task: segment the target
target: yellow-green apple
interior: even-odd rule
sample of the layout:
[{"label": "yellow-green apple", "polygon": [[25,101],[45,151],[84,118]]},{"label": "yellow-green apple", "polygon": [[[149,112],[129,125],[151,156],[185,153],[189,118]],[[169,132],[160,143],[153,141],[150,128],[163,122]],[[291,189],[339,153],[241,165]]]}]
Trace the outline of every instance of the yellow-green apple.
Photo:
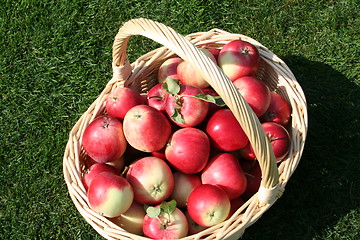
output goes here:
[{"label": "yellow-green apple", "polygon": [[202,184],[200,176],[196,174],[187,174],[180,172],[175,172],[173,173],[174,179],[174,189],[170,197],[170,199],[174,199],[177,203],[177,207],[181,208],[185,208],[187,205],[187,201],[190,194],[196,187]]},{"label": "yellow-green apple", "polygon": [[127,142],[124,136],[123,125],[119,119],[111,117],[106,115],[103,115],[96,118],[88,125],[84,131],[82,139],[82,145],[85,151],[94,161],[102,163],[109,162],[117,160],[122,156],[126,149]]},{"label": "yellow-green apple", "polygon": [[185,213],[184,213],[187,219],[188,223],[189,231],[188,229],[188,234],[189,236],[195,234],[196,234],[208,228],[209,227],[202,226],[195,222],[190,216],[187,210],[186,209]]},{"label": "yellow-green apple", "polygon": [[247,187],[245,191],[241,196],[243,200],[247,200],[253,196],[258,190],[260,186],[262,178],[262,173],[258,161],[255,161],[241,160],[240,163],[245,173],[247,180]]},{"label": "yellow-green apple", "polygon": [[228,217],[230,210],[231,206],[230,201],[225,191],[220,187],[216,185],[208,184],[202,184],[193,190],[188,198],[188,202],[187,209],[191,218],[197,223],[202,226],[209,227],[217,224],[222,222]]},{"label": "yellow-green apple", "polygon": [[164,147],[168,140],[171,134],[171,126],[169,121],[163,113],[156,109],[150,106],[146,105],[137,105],[128,111],[128,112],[125,116],[123,123],[124,134],[126,139],[131,146],[136,149],[145,152],[150,152],[157,151]]},{"label": "yellow-green apple", "polygon": [[149,106],[153,107],[158,110],[161,111],[165,112],[166,106],[166,102],[168,95],[166,92],[166,91],[163,87],[162,89],[162,84],[159,83],[151,88],[148,92],[147,95],[147,101]]},{"label": "yellow-green apple", "polygon": [[118,87],[114,89],[114,90],[110,92],[106,100],[106,104],[105,106],[107,114],[112,117],[118,118],[123,121],[125,115],[129,109],[130,110],[133,107],[137,105],[145,104],[144,98],[137,92],[130,88],[124,87]]},{"label": "yellow-green apple", "polygon": [[257,78],[252,76],[247,76],[236,79],[233,83],[236,87],[257,116],[260,117],[265,113],[268,108],[270,104],[271,98],[270,91],[266,84]]},{"label": "yellow-green apple", "polygon": [[206,128],[206,132],[208,135],[212,144],[212,146],[219,150],[224,151],[234,151],[239,150],[247,145],[249,141],[247,137],[239,123],[233,114],[230,109],[221,109],[216,112],[213,115],[208,121]]},{"label": "yellow-green apple", "polygon": [[255,75],[259,69],[260,63],[260,57],[259,52],[255,46],[249,42],[241,40],[234,40],[224,45],[219,54],[218,59],[218,64],[229,78],[232,81],[244,76]]},{"label": "yellow-green apple", "polygon": [[210,153],[210,142],[208,137],[205,132],[199,129],[195,128],[188,127],[186,128],[182,128],[174,132],[170,138],[165,150],[165,154],[166,158],[170,164],[178,170],[184,173],[189,174],[194,174],[200,172],[206,165],[208,161]]},{"label": "yellow-green apple", "polygon": [[87,190],[91,182],[96,175],[102,172],[110,172],[114,174],[118,174],[119,176],[119,173],[117,169],[107,164],[103,163],[95,163],[86,171],[82,179],[82,181],[86,190]]},{"label": "yellow-green apple", "polygon": [[143,223],[146,213],[143,205],[140,204],[135,201],[134,200],[128,210],[119,216],[114,218],[109,219],[111,220],[111,221],[125,230],[131,233],[139,235],[143,235]]},{"label": "yellow-green apple", "polygon": [[[266,122],[261,124],[271,144],[275,156],[278,163],[282,161],[287,155],[290,149],[290,137],[288,132],[285,127],[277,123],[273,122]],[[247,160],[255,160],[257,159],[251,144],[249,144],[240,150],[241,156]]]},{"label": "yellow-green apple", "polygon": [[208,102],[205,101],[195,97],[193,97],[199,94],[203,94],[203,91],[199,88],[194,86],[188,85],[182,85],[181,83],[180,88],[178,93],[174,95],[169,95],[166,104],[166,112],[171,119],[174,123],[181,127],[193,127],[201,123],[205,118],[207,114],[209,106]]},{"label": "yellow-green apple", "polygon": [[237,158],[233,155],[229,153],[220,153],[210,158],[209,162],[205,168],[202,172],[201,176],[201,180],[203,184],[212,184],[220,186],[224,190],[228,196],[230,200],[236,199],[242,195],[246,188],[247,184],[247,180],[245,175],[239,163]]},{"label": "yellow-green apple", "polygon": [[159,203],[169,198],[174,188],[174,180],[172,172],[170,168],[165,161],[159,158],[150,156],[151,157],[145,157],[138,160],[131,164],[126,174],[126,178],[131,185],[134,191],[134,198],[138,203],[143,204],[154,205]]},{"label": "yellow-green apple", "polygon": [[[209,86],[209,84],[203,77],[201,72],[196,69],[190,62],[182,60],[178,65],[177,70],[177,74],[179,79],[182,84],[187,85],[192,85],[201,88],[205,88]],[[208,50],[201,48],[200,50],[216,64],[217,62],[213,54],[211,54]]]},{"label": "yellow-green apple", "polygon": [[[179,239],[187,236],[188,232],[188,224],[187,219],[183,212],[175,206],[172,208],[167,207],[163,207],[164,203],[161,204],[154,207],[149,207],[147,209],[147,214],[144,218],[143,227],[144,236],[153,239]],[[151,208],[152,210],[150,213],[148,210]]]},{"label": "yellow-green apple", "polygon": [[291,108],[290,104],[286,101],[284,97],[279,94],[279,93],[272,91],[271,94],[271,99],[270,104],[268,108],[265,113],[261,116],[260,120],[263,122],[275,122],[285,127],[287,126],[291,117]]},{"label": "yellow-green apple", "polygon": [[123,213],[127,211],[131,205],[133,201],[134,195],[133,190],[131,186],[126,179],[121,176],[108,172],[103,172],[96,175],[91,182],[89,188],[87,194],[90,206],[93,210],[102,215],[111,218],[116,217]]},{"label": "yellow-green apple", "polygon": [[178,79],[177,70],[178,65],[182,60],[181,58],[177,57],[173,57],[164,61],[160,66],[158,72],[158,81],[159,83],[163,83],[165,80],[165,79],[169,77],[174,79]]}]

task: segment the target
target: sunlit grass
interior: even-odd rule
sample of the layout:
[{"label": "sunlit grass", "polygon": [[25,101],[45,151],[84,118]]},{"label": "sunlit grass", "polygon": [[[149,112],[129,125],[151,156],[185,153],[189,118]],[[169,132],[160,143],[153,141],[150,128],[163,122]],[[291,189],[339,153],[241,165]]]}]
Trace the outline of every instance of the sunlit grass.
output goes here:
[{"label": "sunlit grass", "polygon": [[[0,230],[2,239],[103,239],[82,218],[71,201],[62,174],[62,157],[69,131],[81,115],[94,100],[111,77],[111,49],[114,36],[123,22],[136,17],[145,17],[167,24],[182,34],[218,28],[231,32],[245,34],[258,40],[283,59],[293,71],[304,90],[308,101],[309,119],[309,133],[303,157],[282,198],[253,226],[246,231],[243,239],[359,239],[360,203],[360,166],[358,149],[360,144],[360,81],[359,52],[360,7],[355,1],[268,1],[196,1],[186,0],[148,1],[111,1],[1,1],[0,8],[0,111],[1,148],[0,153]],[[141,37],[135,37],[130,41],[128,56],[132,61],[159,45]]]}]

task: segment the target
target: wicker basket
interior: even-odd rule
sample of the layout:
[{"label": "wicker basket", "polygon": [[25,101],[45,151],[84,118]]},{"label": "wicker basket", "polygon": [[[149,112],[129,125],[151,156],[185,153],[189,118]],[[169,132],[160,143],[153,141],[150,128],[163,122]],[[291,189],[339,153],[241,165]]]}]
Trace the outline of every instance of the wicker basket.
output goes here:
[{"label": "wicker basket", "polygon": [[[84,153],[81,145],[84,129],[94,118],[104,113],[106,96],[115,88],[127,86],[139,92],[144,93],[157,83],[157,68],[167,59],[176,55],[193,64],[223,99],[235,116],[247,135],[253,147],[262,171],[262,183],[257,193],[252,197],[227,220],[192,236],[188,236],[182,239],[237,239],[242,236],[246,228],[258,220],[274,203],[281,196],[288,181],[298,165],[303,151],[307,130],[307,111],[306,100],[301,88],[291,71],[284,62],[268,49],[258,42],[246,36],[238,34],[233,34],[217,29],[213,29],[207,32],[197,32],[184,37],[165,25],[146,19],[134,19],[123,24],[115,38],[113,49],[113,77],[98,97],[81,117],[70,132],[69,139],[64,153],[63,164],[64,177],[71,197],[77,209],[89,224],[101,235],[107,239],[149,239],[144,237],[129,233],[114,224],[105,217],[99,215],[90,208],[84,187],[81,180],[84,173]],[[292,119],[288,129],[291,137],[291,148],[287,158],[279,164],[277,164],[270,144],[266,137],[258,119],[244,99],[223,72],[198,49],[198,47],[209,48],[220,48],[230,41],[237,39],[243,39],[255,45],[259,50],[261,57],[261,68],[257,76],[267,84],[271,90],[275,90],[288,100],[292,108]],[[163,45],[163,46],[140,57],[133,64],[129,63],[126,52],[129,38],[134,35],[141,35],[149,38]]]}]

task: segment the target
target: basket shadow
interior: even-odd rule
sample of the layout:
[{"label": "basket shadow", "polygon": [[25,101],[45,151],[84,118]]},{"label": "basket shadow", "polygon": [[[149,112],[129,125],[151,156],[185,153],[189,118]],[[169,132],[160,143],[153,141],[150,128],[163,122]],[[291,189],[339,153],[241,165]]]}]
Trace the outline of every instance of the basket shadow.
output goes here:
[{"label": "basket shadow", "polygon": [[334,228],[339,221],[346,223],[346,215],[353,210],[358,211],[360,204],[360,164],[358,150],[360,143],[360,87],[342,74],[324,63],[312,61],[298,56],[287,56],[283,58],[293,72],[303,89],[307,99],[309,122],[308,134],[303,155],[297,169],[287,185],[283,196],[275,203],[273,207],[262,216],[259,221],[247,229],[241,239],[292,239],[306,239],[321,238],[326,239],[326,233]]}]

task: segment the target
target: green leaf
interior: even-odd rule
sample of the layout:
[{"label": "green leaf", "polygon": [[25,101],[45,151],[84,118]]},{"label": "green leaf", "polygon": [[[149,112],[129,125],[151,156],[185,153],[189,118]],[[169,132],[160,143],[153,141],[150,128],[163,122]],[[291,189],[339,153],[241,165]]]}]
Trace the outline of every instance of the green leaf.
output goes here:
[{"label": "green leaf", "polygon": [[165,201],[160,204],[160,207],[163,212],[170,215],[171,214],[175,211],[177,202],[174,200],[170,200],[172,201],[166,202]]},{"label": "green leaf", "polygon": [[181,115],[180,110],[179,108],[175,108],[173,114],[171,116],[172,119],[177,122],[181,124],[185,123],[184,122],[183,116]]},{"label": "green leaf", "polygon": [[169,77],[163,82],[162,87],[164,89],[165,89],[167,94],[171,94],[171,95],[175,96],[180,92],[180,88],[179,81],[178,79],[174,79],[170,77]]},{"label": "green leaf", "polygon": [[208,102],[213,103],[221,107],[226,106],[225,102],[223,100],[220,96],[214,96],[206,94],[198,94],[193,97],[195,97],[204,101]]},{"label": "green leaf", "polygon": [[158,216],[159,216],[161,212],[161,208],[159,207],[154,207],[150,206],[146,208],[146,212],[149,217],[154,218],[158,218]]}]

